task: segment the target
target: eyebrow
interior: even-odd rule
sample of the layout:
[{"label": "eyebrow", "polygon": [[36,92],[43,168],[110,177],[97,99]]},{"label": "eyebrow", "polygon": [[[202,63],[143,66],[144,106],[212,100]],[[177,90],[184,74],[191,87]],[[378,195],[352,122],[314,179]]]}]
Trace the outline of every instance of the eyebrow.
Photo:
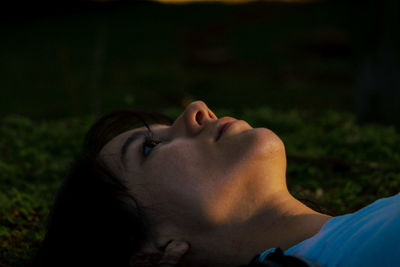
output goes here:
[{"label": "eyebrow", "polygon": [[120,158],[123,165],[125,168],[125,156],[129,146],[132,143],[139,139],[141,137],[143,137],[148,130],[147,129],[145,130],[136,131],[129,136],[125,141],[121,148],[120,155],[121,155]]}]

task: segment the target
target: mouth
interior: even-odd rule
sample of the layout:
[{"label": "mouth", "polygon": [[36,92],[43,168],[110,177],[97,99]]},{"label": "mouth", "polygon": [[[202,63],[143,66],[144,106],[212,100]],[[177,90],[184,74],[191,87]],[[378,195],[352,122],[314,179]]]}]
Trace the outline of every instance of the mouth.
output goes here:
[{"label": "mouth", "polygon": [[220,123],[218,123],[217,127],[217,131],[215,139],[215,141],[218,141],[226,130],[236,121],[236,119],[229,117],[225,117],[220,119]]}]

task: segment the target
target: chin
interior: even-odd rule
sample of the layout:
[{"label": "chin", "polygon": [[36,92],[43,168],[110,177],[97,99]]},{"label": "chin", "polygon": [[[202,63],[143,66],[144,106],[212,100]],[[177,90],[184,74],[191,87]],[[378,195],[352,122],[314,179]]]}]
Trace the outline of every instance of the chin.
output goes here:
[{"label": "chin", "polygon": [[268,129],[264,128],[256,128],[251,136],[253,150],[248,166],[246,166],[247,173],[251,174],[252,184],[256,185],[254,190],[263,189],[259,192],[260,196],[273,191],[278,191],[282,189],[286,189],[286,169],[287,165],[285,147],[282,141],[275,133]]},{"label": "chin", "polygon": [[282,155],[286,158],[284,144],[280,138],[272,131],[266,128],[256,128],[251,131],[251,138],[256,152],[259,153],[264,154],[269,158],[274,155],[279,156],[277,155]]},{"label": "chin", "polygon": [[[224,151],[224,159],[226,159],[226,165],[235,173],[254,173],[258,175],[271,170],[271,168],[282,173],[286,171],[286,156],[284,144],[280,138],[272,131],[266,128],[254,128],[246,131],[239,135],[234,136],[235,140],[231,143],[229,143],[229,149]],[[233,168],[234,165],[237,168]]]}]

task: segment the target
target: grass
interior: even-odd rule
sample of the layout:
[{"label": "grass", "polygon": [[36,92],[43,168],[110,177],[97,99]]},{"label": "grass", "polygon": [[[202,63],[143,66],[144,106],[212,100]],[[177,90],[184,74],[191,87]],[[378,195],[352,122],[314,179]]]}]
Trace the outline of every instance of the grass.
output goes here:
[{"label": "grass", "polygon": [[[247,120],[253,127],[268,127],[278,134],[285,143],[288,157],[287,181],[290,190],[298,199],[307,199],[320,205],[323,211],[336,215],[352,212],[380,198],[390,196],[398,192],[400,187],[400,136],[393,127],[378,125],[358,125],[351,114],[331,111],[316,113],[301,111],[281,111],[266,106],[254,109],[220,109],[215,111],[218,116],[231,115]],[[38,121],[17,115],[11,115],[3,118],[0,124],[0,210],[0,266],[25,266],[35,253],[44,235],[44,227],[54,193],[67,169],[69,163],[78,152],[85,132],[94,120],[93,116]],[[175,107],[164,111],[169,115],[176,116],[182,109]]]}]

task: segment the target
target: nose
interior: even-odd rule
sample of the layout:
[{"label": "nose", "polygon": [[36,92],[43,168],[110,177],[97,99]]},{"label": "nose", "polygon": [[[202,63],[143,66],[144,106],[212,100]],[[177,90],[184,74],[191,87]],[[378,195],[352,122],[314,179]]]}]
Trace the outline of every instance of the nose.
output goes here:
[{"label": "nose", "polygon": [[189,135],[195,135],[199,133],[203,128],[207,121],[212,120],[216,120],[217,118],[215,114],[211,111],[203,101],[196,101],[189,104],[186,108],[184,112],[178,117],[174,123],[174,127],[181,129],[184,128]]}]

